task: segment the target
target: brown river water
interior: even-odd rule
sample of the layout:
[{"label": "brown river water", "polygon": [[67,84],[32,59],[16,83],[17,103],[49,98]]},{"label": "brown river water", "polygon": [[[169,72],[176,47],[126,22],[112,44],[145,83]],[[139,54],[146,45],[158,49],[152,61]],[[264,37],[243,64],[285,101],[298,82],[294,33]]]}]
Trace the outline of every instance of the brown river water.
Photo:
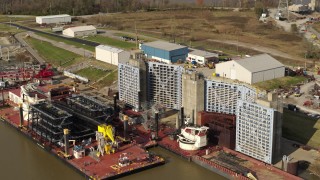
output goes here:
[{"label": "brown river water", "polygon": [[[2,122],[0,122],[0,180],[76,180],[84,180],[85,178],[47,152],[15,130]],[[165,158],[167,162],[165,165],[127,176],[120,179],[127,180],[139,179],[142,180],[146,179],[159,180],[199,180],[203,179],[218,180],[226,179],[214,173],[184,159],[164,149],[156,147],[150,150],[160,155]]]}]

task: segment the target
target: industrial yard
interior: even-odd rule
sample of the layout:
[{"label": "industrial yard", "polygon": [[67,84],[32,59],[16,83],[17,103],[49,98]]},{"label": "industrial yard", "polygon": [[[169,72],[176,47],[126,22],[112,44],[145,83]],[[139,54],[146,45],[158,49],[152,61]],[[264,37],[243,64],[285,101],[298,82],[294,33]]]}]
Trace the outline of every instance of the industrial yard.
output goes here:
[{"label": "industrial yard", "polygon": [[[149,149],[156,146],[169,151],[188,161],[228,179],[288,179],[293,180],[319,178],[319,173],[316,168],[319,157],[320,135],[320,89],[319,50],[316,46],[318,25],[316,12],[305,15],[297,15],[310,6],[294,4],[289,8],[295,19],[286,18],[280,3],[278,9],[270,9],[270,13],[263,11],[259,20],[255,11],[242,8],[189,8],[101,14],[82,16],[72,16],[65,14],[38,16],[0,16],[0,39],[0,121],[7,128],[12,128],[87,179],[114,179],[127,176],[170,163],[170,159],[159,154],[150,152]],[[298,31],[288,31],[284,26],[292,25],[295,21]],[[310,5],[316,10],[316,4],[313,0]],[[304,25],[306,31],[301,31]]]}]

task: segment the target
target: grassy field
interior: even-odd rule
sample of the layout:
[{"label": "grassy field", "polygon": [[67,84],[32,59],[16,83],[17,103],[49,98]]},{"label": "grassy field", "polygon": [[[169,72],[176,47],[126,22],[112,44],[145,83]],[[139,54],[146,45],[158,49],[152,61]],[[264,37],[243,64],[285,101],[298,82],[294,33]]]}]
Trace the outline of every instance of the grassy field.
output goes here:
[{"label": "grassy field", "polygon": [[31,16],[22,17],[21,15],[21,17],[17,17],[11,16],[0,15],[0,22],[10,22],[11,19],[11,22],[21,21],[28,20],[35,20],[35,17]]},{"label": "grassy field", "polygon": [[50,43],[42,41],[32,38],[27,38],[26,40],[29,45],[39,53],[39,55],[43,57],[46,61],[47,62],[53,64],[54,66],[58,66],[67,67],[73,64],[78,63],[84,61],[84,59],[80,56],[76,54],[66,50],[54,46]]},{"label": "grassy field", "polygon": [[257,83],[253,84],[256,87],[260,89],[269,90],[271,90],[276,89],[280,87],[284,88],[289,87],[296,84],[303,82],[306,78],[302,76],[297,76],[293,77],[287,76],[285,77],[279,78],[267,81]]},{"label": "grassy field", "polygon": [[90,46],[79,43],[66,39],[53,36],[52,36],[45,34],[39,33],[35,33],[38,35],[46,38],[52,40],[59,42],[62,42],[66,44],[72,45],[78,48],[83,48],[90,51],[94,52],[95,51],[95,47]]},{"label": "grassy field", "polygon": [[307,116],[307,115],[300,113],[298,113],[284,109],[283,120],[283,137],[311,146],[316,148],[320,146],[320,120],[313,118]]},{"label": "grassy field", "polygon": [[313,24],[312,27],[319,32],[320,32],[320,22],[317,22]]},{"label": "grassy field", "polygon": [[151,36],[172,41],[174,40],[181,44],[191,44],[192,47],[199,47],[222,50],[227,49],[235,54],[246,54],[249,50],[245,48],[238,48],[235,46],[224,46],[210,41],[210,39],[223,40],[223,41],[230,40],[259,45],[272,48],[289,54],[296,58],[302,59],[307,47],[301,36],[287,32],[274,26],[275,22],[263,23],[258,21],[254,11],[249,11],[239,12],[223,10],[176,10],[174,11],[157,11],[149,12],[127,13],[122,13],[114,15],[107,15],[103,17],[92,17],[89,21],[93,23],[104,24],[112,29],[121,30],[131,32],[135,32],[135,23],[139,34]]},{"label": "grassy field", "polygon": [[101,78],[107,75],[110,71],[106,71],[92,67],[89,67],[82,69],[76,72],[75,74],[77,74],[84,77],[88,78],[89,80],[94,82],[95,81],[96,81]]},{"label": "grassy field", "polygon": [[15,33],[21,32],[24,30],[18,29],[15,27],[14,26],[10,27],[10,25],[2,24],[0,24],[0,32],[4,32]]},{"label": "grassy field", "polygon": [[104,36],[97,35],[95,36],[90,36],[86,38],[85,39],[99,43],[106,45],[108,45],[124,49],[134,49],[135,47],[135,43],[125,41],[118,39],[108,37]]},{"label": "grassy field", "polygon": [[113,82],[117,80],[118,78],[118,71],[116,70],[112,72],[107,76],[100,81],[93,85],[96,86],[94,87],[101,88],[107,86],[109,86],[113,84]]},{"label": "grassy field", "polygon": [[[136,39],[135,38],[136,36],[130,33],[131,34],[127,33],[114,33],[115,36],[120,36],[118,37],[124,36],[132,38]],[[152,41],[155,39],[151,38],[142,37],[138,35],[138,39],[143,41],[146,42]]]}]

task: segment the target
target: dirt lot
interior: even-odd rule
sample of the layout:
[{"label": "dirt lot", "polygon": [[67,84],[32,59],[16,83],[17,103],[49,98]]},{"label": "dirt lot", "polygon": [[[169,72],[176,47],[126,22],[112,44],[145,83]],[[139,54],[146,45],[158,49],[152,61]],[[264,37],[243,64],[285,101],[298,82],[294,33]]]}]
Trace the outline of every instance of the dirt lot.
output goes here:
[{"label": "dirt lot", "polygon": [[256,16],[253,11],[242,12],[224,11],[215,11],[179,10],[181,11],[150,12],[128,13],[109,15],[101,15],[89,18],[87,23],[95,23],[110,29],[114,29],[134,32],[136,26],[139,33],[173,41],[174,39],[178,42],[184,44],[194,46],[211,50],[215,49],[226,50],[235,54],[244,54],[248,53],[255,54],[259,52],[249,51],[250,47],[242,49],[234,45],[223,47],[219,43],[213,42],[209,42],[210,39],[221,40],[236,41],[275,49],[282,52],[290,55],[292,59],[299,60],[303,60],[303,54],[305,53],[306,45],[302,38],[298,35],[289,33],[275,27],[272,22],[266,23],[262,23],[258,21]]}]

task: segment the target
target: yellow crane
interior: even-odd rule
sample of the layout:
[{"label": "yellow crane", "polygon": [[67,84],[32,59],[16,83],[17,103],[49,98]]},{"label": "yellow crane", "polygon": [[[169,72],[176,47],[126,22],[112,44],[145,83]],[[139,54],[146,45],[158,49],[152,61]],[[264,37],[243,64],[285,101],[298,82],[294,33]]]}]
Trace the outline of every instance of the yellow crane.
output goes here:
[{"label": "yellow crane", "polygon": [[[96,137],[98,142],[98,146],[99,152],[97,155],[99,156],[104,154],[104,153],[108,154],[116,152],[115,151],[115,149],[113,145],[117,144],[116,143],[114,137],[113,131],[113,127],[111,125],[107,125],[103,124],[98,126],[98,130],[96,133]],[[111,140],[111,144],[110,142]]]}]

